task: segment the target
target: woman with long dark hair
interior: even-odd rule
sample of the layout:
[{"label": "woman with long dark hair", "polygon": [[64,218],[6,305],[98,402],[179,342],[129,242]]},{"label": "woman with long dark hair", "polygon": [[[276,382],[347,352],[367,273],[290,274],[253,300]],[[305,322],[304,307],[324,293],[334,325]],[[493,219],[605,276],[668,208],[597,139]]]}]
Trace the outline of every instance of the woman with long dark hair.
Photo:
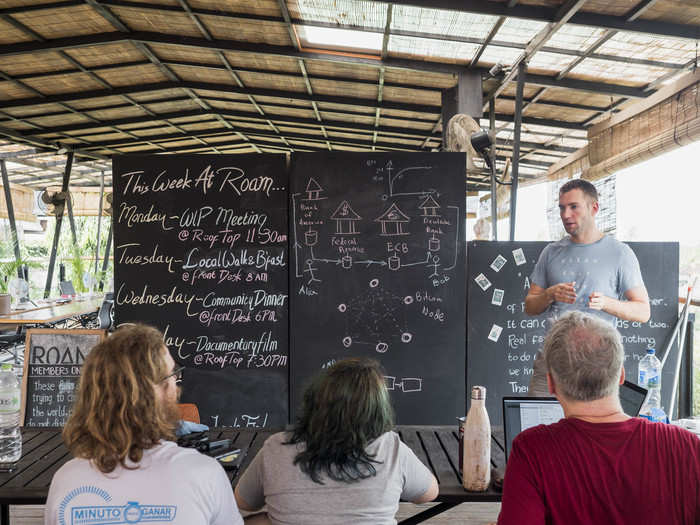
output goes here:
[{"label": "woman with long dark hair", "polygon": [[244,510],[256,510],[267,504],[268,519],[273,524],[327,525],[348,523],[373,525],[394,524],[399,499],[420,503],[433,500],[438,494],[437,480],[393,431],[393,413],[382,373],[376,361],[367,359],[347,359],[337,363],[315,379],[305,392],[301,414],[292,432],[271,435],[245,472],[236,487],[235,495],[239,507]]}]

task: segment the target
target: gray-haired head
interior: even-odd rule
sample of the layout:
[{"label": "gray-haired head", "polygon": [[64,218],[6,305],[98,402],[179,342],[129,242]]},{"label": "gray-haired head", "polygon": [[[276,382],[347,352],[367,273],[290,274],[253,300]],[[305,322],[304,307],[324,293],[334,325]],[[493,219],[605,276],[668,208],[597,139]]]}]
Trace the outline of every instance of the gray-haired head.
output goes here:
[{"label": "gray-haired head", "polygon": [[619,333],[613,326],[597,317],[577,311],[573,311],[564,315],[554,323],[546,337],[544,345],[544,355],[547,368],[555,383],[558,393],[571,400],[580,401],[589,401],[603,398],[617,393],[622,365],[624,360],[624,351]]}]

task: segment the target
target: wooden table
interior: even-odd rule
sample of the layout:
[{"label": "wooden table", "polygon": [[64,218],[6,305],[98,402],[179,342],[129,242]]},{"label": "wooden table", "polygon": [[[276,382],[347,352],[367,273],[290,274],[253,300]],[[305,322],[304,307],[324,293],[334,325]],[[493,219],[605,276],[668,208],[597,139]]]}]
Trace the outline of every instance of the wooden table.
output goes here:
[{"label": "wooden table", "polygon": [[[438,481],[439,487],[438,504],[400,522],[405,525],[421,523],[462,503],[477,502],[501,502],[501,491],[494,488],[494,478],[487,492],[467,492],[462,485],[462,478],[459,472],[459,453],[457,428],[452,426],[400,426],[396,429],[404,443],[409,446],[421,461],[430,468]],[[505,467],[504,443],[502,428],[494,427],[492,431],[491,458],[492,470],[496,469],[502,477]]]},{"label": "wooden table", "polygon": [[73,301],[66,303],[45,305],[4,315],[0,315],[0,329],[5,325],[43,325],[52,324],[69,318],[91,313],[96,312],[99,308],[103,301],[102,297],[79,301]]},{"label": "wooden table", "polygon": [[[433,472],[438,480],[440,489],[437,499],[438,504],[401,522],[403,525],[420,523],[463,502],[497,502],[501,500],[501,492],[492,489],[482,493],[471,493],[463,489],[457,467],[458,461],[457,433],[455,427],[399,426],[397,430],[402,439]],[[0,524],[9,523],[9,505],[34,504],[45,504],[50,483],[55,472],[71,457],[62,441],[60,429],[22,429],[23,443],[22,456],[14,472],[0,472]],[[210,441],[228,438],[232,440],[232,448],[248,449],[240,471],[244,471],[272,432],[259,430],[226,428],[209,430]],[[502,446],[502,434],[499,429],[494,429],[495,440],[492,444],[492,464],[502,470],[505,462]],[[235,486],[239,473],[227,470],[231,483]]]}]

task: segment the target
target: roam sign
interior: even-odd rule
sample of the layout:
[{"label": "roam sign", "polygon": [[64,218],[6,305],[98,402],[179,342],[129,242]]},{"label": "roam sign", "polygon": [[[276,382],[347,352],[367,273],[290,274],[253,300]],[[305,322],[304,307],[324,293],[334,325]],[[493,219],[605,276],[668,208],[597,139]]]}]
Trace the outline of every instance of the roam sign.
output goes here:
[{"label": "roam sign", "polygon": [[22,388],[22,407],[21,420],[24,427],[63,427],[70,413],[83,364],[91,349],[107,335],[103,330],[76,329],[72,330],[44,329],[33,329],[27,331]]}]

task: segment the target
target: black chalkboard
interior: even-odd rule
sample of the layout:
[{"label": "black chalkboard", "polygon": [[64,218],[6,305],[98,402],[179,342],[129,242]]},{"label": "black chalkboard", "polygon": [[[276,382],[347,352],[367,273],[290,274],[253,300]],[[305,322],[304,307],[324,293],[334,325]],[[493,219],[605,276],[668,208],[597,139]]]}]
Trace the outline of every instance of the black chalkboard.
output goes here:
[{"label": "black chalkboard", "polygon": [[312,375],[335,361],[352,356],[370,356],[383,364],[399,424],[452,424],[465,410],[465,155],[457,153],[333,153],[293,154],[291,169],[290,210],[290,319],[292,346],[290,363],[291,405],[293,413],[298,409],[305,384]]},{"label": "black chalkboard", "polygon": [[[500,425],[502,421],[501,400],[503,396],[526,395],[535,356],[540,349],[547,330],[545,315],[529,316],[524,313],[524,300],[529,288],[529,278],[540,254],[548,242],[504,242],[474,241],[467,244],[468,274],[468,296],[467,377],[469,387],[478,383],[487,387],[487,409],[493,424]],[[622,335],[626,355],[625,366],[627,378],[636,383],[638,363],[648,347],[653,347],[660,351],[668,339],[678,315],[678,278],[679,248],[678,243],[627,242],[637,256],[651,303],[651,319],[643,324],[617,320],[617,326]],[[672,385],[671,367],[665,367],[661,385]],[[513,253],[522,249],[522,258]],[[668,408],[668,399],[663,402]]]},{"label": "black chalkboard", "polygon": [[72,330],[51,329],[31,329],[27,331],[24,362],[24,370],[22,382],[21,420],[24,427],[60,427],[64,426],[70,414],[83,363],[90,350],[105,337],[105,332],[101,330],[76,329]]},{"label": "black chalkboard", "polygon": [[286,160],[283,155],[130,155],[114,157],[115,323],[144,322],[160,328],[175,360],[188,368],[184,372],[182,401],[197,404],[203,423],[215,426],[281,427],[288,422],[288,317],[287,190]]}]

